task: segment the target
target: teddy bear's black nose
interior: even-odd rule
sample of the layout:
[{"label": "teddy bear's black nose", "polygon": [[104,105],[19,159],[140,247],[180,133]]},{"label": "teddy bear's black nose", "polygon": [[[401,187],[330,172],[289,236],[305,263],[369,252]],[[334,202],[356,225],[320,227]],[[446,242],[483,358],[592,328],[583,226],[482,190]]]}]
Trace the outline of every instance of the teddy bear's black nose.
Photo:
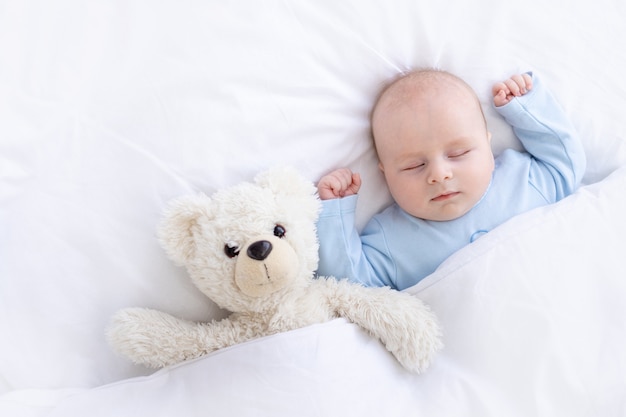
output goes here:
[{"label": "teddy bear's black nose", "polygon": [[272,250],[272,244],[268,241],[263,240],[252,243],[247,250],[247,254],[250,258],[261,261],[267,258]]}]

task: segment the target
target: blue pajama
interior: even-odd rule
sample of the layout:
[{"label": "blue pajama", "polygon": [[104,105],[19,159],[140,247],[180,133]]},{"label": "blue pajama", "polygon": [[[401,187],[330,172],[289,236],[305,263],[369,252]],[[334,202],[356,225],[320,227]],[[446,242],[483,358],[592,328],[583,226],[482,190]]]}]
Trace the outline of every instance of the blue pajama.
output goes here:
[{"label": "blue pajama", "polygon": [[481,200],[464,216],[450,221],[438,222],[415,218],[404,211],[395,203],[373,217],[359,234],[355,226],[355,212],[358,196],[323,201],[323,208],[317,224],[318,235],[320,240],[318,275],[350,279],[368,286],[388,286],[400,290],[410,287],[433,272],[450,255],[514,216],[534,208],[556,202],[574,192],[579,185],[586,166],[584,151],[576,131],[562,109],[537,76],[532,74],[534,87],[526,94],[496,109],[510,124],[527,152],[506,150],[495,159],[495,167],[490,185]]}]

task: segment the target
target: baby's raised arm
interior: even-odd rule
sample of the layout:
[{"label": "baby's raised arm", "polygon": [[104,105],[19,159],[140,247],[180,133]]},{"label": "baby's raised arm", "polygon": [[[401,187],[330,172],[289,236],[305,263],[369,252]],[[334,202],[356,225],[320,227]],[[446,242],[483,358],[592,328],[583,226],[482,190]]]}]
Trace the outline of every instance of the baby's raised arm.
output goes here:
[{"label": "baby's raised arm", "polygon": [[527,93],[532,87],[532,79],[530,75],[526,73],[522,74],[517,74],[502,82],[495,83],[492,89],[493,98],[496,108],[504,105],[511,101],[514,97],[518,97]]},{"label": "baby's raised arm", "polygon": [[353,173],[349,168],[341,168],[330,173],[321,178],[317,185],[318,193],[321,200],[326,200],[339,198],[357,194],[361,185],[361,179],[359,173]]}]

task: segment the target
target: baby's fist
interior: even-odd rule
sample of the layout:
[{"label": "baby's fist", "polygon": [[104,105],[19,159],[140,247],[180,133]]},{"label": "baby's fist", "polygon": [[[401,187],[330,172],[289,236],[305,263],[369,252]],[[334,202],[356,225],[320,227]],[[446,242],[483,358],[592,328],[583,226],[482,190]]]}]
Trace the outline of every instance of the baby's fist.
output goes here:
[{"label": "baby's fist", "polygon": [[321,178],[317,185],[319,196],[321,200],[326,200],[339,198],[357,194],[361,185],[361,179],[359,173],[353,173],[349,168],[343,168],[334,171],[327,175]]},{"label": "baby's fist", "polygon": [[502,82],[496,83],[492,88],[493,100],[496,107],[502,106],[510,102],[513,98],[522,96],[532,89],[532,77],[527,73],[522,74],[517,74]]}]

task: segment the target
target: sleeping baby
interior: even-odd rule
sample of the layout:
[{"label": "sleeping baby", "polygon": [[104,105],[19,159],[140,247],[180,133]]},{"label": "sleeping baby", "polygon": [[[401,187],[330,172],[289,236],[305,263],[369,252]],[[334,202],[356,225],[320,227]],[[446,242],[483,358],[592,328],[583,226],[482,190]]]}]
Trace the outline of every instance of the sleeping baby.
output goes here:
[{"label": "sleeping baby", "polygon": [[527,152],[508,149],[495,159],[490,146],[491,136],[477,96],[468,83],[445,71],[434,69],[420,69],[398,77],[384,89],[375,104],[371,118],[371,125],[380,167],[395,203],[369,220],[360,235],[355,227],[355,208],[361,180],[359,175],[344,167],[324,176],[317,185],[323,208],[317,225],[320,242],[320,258],[318,274],[345,277],[368,286],[388,286],[401,290],[412,286],[431,273],[450,255],[512,217],[528,210],[558,201],[576,190],[585,171],[586,162],[583,148],[575,130],[559,105],[535,74],[527,73],[513,76],[492,86],[494,107],[512,126]]}]

